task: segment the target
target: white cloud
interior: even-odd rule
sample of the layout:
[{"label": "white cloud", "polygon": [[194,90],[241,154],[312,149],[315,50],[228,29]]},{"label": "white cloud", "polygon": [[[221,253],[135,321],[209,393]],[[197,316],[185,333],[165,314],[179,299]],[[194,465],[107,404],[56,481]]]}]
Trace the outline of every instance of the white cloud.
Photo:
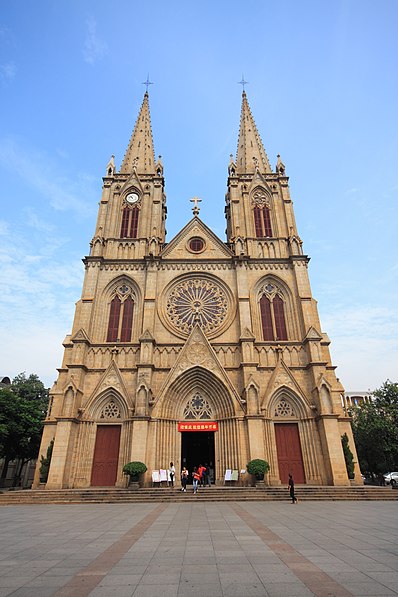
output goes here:
[{"label": "white cloud", "polygon": [[7,137],[0,140],[0,164],[26,182],[30,187],[35,189],[48,199],[53,208],[60,211],[72,210],[82,217],[94,217],[94,178],[81,173],[69,180],[65,173],[60,172],[57,164],[37,148],[29,148],[26,143],[18,142],[15,138]]},{"label": "white cloud", "polygon": [[5,63],[0,64],[0,79],[4,82],[8,82],[12,80],[16,75],[16,66],[14,62],[10,61]]},{"label": "white cloud", "polygon": [[99,38],[97,34],[97,23],[93,17],[89,17],[86,22],[87,28],[87,33],[86,38],[84,44],[83,55],[86,62],[90,64],[94,64],[97,60],[101,58],[107,54],[108,48],[107,44],[101,40]]},{"label": "white cloud", "polygon": [[349,306],[342,304],[336,304],[333,310],[329,309],[327,316],[323,318],[322,327],[328,334],[332,341],[331,348],[333,364],[338,366],[337,374],[340,378],[347,391],[364,390],[373,389],[380,386],[387,378],[398,381],[398,312],[395,307],[367,305],[357,305]]}]

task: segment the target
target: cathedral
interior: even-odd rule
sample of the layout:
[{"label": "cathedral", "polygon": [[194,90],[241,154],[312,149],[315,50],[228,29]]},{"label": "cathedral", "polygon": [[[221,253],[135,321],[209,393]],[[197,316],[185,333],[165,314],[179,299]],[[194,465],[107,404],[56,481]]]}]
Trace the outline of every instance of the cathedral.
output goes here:
[{"label": "cathedral", "polygon": [[[270,485],[285,484],[291,471],[296,483],[319,485],[350,485],[340,438],[346,432],[355,462],[355,480],[361,481],[350,420],[342,408],[343,390],[331,362],[328,335],[321,331],[316,300],[312,297],[308,274],[308,263],[296,225],[285,167],[279,155],[273,171],[259,134],[246,94],[243,90],[237,153],[230,157],[225,203],[226,239],[222,240],[200,219],[199,199],[193,198],[193,217],[175,237],[166,242],[166,200],[162,160],[155,157],[147,91],[145,96],[120,170],[116,169],[113,155],[106,168],[95,231],[85,263],[85,275],[81,298],[77,303],[72,332],[65,337],[63,362],[52,390],[39,454],[44,455],[54,439],[52,456],[46,488],[125,487],[128,481],[122,470],[129,461],[143,461],[148,469],[141,482],[148,487],[152,482],[152,472],[167,468],[172,461],[177,471],[207,463],[213,484],[224,484],[226,470],[239,470],[238,484],[249,460],[261,458],[271,465],[265,481]],[[34,484],[37,488],[40,478],[38,466]]]}]

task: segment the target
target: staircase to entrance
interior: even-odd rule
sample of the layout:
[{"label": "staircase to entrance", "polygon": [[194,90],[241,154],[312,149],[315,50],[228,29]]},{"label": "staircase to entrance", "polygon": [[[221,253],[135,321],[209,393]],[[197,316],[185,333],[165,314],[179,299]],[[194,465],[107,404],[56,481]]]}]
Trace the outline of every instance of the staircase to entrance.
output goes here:
[{"label": "staircase to entrance", "polygon": [[[185,502],[267,501],[290,502],[289,494],[285,487],[235,487],[213,486],[209,488],[199,489],[198,493],[194,495],[189,485],[187,490],[184,494],[179,487],[129,489],[96,487],[84,489],[38,490],[5,491],[0,496],[0,505],[39,504],[106,503]],[[299,501],[373,500],[398,500],[398,491],[390,487],[374,487],[368,486],[352,487],[320,486],[296,485],[296,491]]]}]

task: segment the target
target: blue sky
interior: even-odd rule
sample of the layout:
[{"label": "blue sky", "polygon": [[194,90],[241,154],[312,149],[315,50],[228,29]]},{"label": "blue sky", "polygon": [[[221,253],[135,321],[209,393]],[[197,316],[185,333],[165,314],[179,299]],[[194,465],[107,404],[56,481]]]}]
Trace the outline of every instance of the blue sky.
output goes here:
[{"label": "blue sky", "polygon": [[83,277],[82,256],[87,255],[94,228],[104,169],[113,152],[119,168],[146,88],[141,83],[151,74],[150,103],[156,155],[161,153],[165,169],[168,215],[167,228],[169,241],[191,217],[190,197],[201,196],[201,218],[225,241],[224,199],[229,155],[236,152],[241,100],[240,78],[245,74],[249,102],[272,165],[280,152],[289,176],[299,233],[310,258],[310,281],[319,309],[323,331],[329,333],[333,363],[347,391],[374,389],[388,378],[398,381],[397,241],[398,201],[397,159],[398,151],[397,98],[398,37],[396,33],[398,2],[387,0],[378,8],[369,0],[323,2],[312,0],[275,2],[255,0],[190,3],[86,0],[28,2],[15,0],[3,4],[0,19],[0,99],[1,105],[0,150],[1,199],[0,230],[0,276],[1,374],[13,376],[23,370],[36,373],[50,386],[62,361],[62,340],[71,329],[75,302],[80,296]]}]

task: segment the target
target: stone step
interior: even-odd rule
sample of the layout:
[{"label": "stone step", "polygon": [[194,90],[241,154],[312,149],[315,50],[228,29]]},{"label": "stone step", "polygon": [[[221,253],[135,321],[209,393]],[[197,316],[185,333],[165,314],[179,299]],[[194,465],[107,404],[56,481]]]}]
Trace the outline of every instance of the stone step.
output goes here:
[{"label": "stone step", "polygon": [[[289,501],[289,495],[285,487],[232,487],[217,486],[209,488],[201,489],[194,495],[190,486],[186,493],[177,488],[141,488],[137,490],[118,488],[98,488],[76,489],[4,491],[0,496],[0,505],[37,504],[98,503],[142,503],[151,501],[162,502],[201,501]],[[372,500],[398,500],[398,491],[388,487],[369,487],[297,486],[296,492],[300,501]]]}]

